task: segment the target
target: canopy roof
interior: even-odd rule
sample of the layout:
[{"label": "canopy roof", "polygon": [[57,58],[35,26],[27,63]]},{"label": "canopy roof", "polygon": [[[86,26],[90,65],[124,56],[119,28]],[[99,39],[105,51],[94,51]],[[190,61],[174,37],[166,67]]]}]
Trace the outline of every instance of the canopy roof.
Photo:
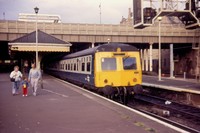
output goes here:
[{"label": "canopy roof", "polygon": [[[38,30],[38,51],[41,52],[69,52],[70,49],[68,48],[72,45],[70,44],[72,43],[66,42],[55,37],[44,32],[40,30]],[[14,40],[10,41],[9,44],[11,46],[11,50],[14,51],[36,51],[36,31],[32,32]]]}]

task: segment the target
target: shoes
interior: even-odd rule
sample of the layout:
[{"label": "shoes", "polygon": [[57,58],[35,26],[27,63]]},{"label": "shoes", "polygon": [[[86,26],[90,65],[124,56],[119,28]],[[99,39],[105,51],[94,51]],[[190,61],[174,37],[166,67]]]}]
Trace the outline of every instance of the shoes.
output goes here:
[{"label": "shoes", "polygon": [[26,95],[21,95],[24,97]]},{"label": "shoes", "polygon": [[27,97],[29,95],[26,94],[25,96]]},{"label": "shoes", "polygon": [[36,93],[34,91],[33,96],[36,96]]}]

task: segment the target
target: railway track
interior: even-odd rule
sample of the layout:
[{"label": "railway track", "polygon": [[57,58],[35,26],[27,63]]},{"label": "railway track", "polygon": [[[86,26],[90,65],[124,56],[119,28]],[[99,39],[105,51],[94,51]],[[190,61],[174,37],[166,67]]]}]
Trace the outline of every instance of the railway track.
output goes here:
[{"label": "railway track", "polygon": [[[198,125],[200,124],[200,109],[198,108],[186,105],[175,102],[171,102],[166,100],[166,99],[153,96],[149,95],[146,95],[138,94],[134,96],[134,99],[147,103],[152,104],[150,105],[155,105],[158,107],[168,110],[171,110],[169,111],[174,113],[172,114],[178,114],[182,116],[181,119],[186,120],[186,119],[192,122],[195,122],[197,126]],[[128,106],[132,108],[136,109],[142,112],[152,116],[166,122],[174,125],[189,132],[194,133],[200,133],[200,130],[186,125],[180,123],[170,119],[170,117],[168,118],[161,116],[146,110],[135,107],[137,106],[133,103],[131,102],[126,106]]]},{"label": "railway track", "polygon": [[150,103],[167,109],[169,110],[177,113],[178,112],[179,114],[199,120],[200,123],[200,109],[192,106],[182,104],[175,102],[171,102],[163,98],[161,98],[149,95],[143,95],[139,94],[141,95],[135,95],[134,98],[138,100],[142,100],[142,101]]},{"label": "railway track", "polygon": [[166,118],[164,117],[162,117],[153,113],[151,113],[147,111],[139,109],[136,109],[134,106],[134,105],[129,104],[128,106],[137,110],[144,113],[149,115],[153,117],[163,121],[170,124],[182,129],[192,133],[199,133],[200,131],[193,128],[187,126],[174,121]]}]

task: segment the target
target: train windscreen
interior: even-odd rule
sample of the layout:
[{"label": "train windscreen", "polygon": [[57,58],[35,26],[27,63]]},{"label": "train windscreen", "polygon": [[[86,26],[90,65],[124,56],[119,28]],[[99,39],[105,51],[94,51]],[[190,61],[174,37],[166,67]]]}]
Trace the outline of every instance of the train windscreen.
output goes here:
[{"label": "train windscreen", "polygon": [[101,64],[102,70],[116,70],[117,69],[116,62],[116,58],[102,58],[101,60]]},{"label": "train windscreen", "polygon": [[127,58],[123,58],[123,66],[124,70],[136,70],[137,69],[136,58],[134,57],[125,57]]}]

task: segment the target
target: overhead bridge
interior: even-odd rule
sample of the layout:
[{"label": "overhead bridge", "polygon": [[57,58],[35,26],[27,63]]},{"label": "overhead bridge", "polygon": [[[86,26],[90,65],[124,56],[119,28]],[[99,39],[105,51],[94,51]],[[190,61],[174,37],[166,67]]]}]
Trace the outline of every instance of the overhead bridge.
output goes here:
[{"label": "overhead bridge", "polygon": [[[55,37],[68,42],[81,42],[98,43],[107,42],[108,38],[112,42],[135,43],[158,43],[158,24],[155,23],[153,26],[142,29],[134,29],[133,26],[125,25],[98,24],[91,24],[71,23],[38,23],[38,29],[44,32],[52,35]],[[188,30],[183,27],[179,26],[179,24],[175,25],[169,25],[163,25],[161,31],[162,43],[199,43],[199,37],[200,33],[198,29]],[[8,21],[0,20],[0,41],[10,41],[25,35],[32,32],[36,30],[36,23],[32,22]]]}]

